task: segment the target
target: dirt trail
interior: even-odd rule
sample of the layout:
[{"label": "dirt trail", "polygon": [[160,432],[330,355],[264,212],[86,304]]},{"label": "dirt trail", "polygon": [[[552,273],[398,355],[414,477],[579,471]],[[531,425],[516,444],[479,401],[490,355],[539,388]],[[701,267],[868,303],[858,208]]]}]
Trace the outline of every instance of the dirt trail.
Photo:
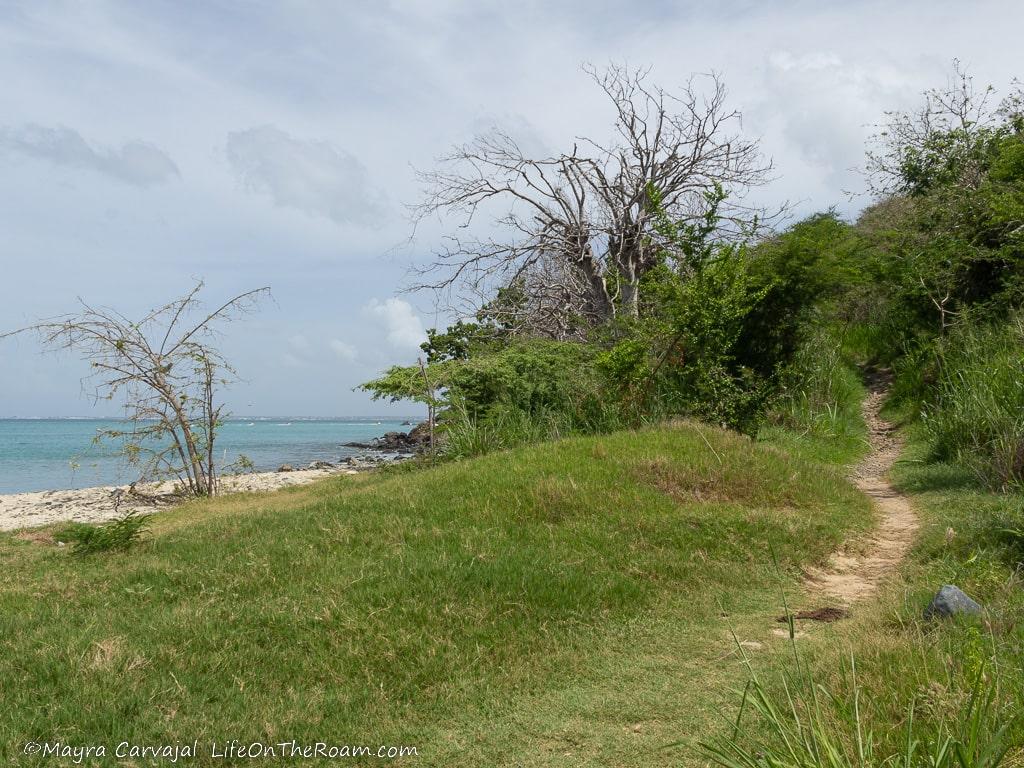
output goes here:
[{"label": "dirt trail", "polygon": [[855,469],[852,478],[855,485],[872,499],[880,516],[879,525],[866,539],[855,542],[853,551],[833,553],[826,567],[809,571],[807,588],[811,594],[846,605],[872,595],[883,580],[894,572],[912,544],[919,526],[917,515],[908,499],[896,491],[886,478],[900,452],[901,445],[895,434],[895,427],[878,416],[885,394],[884,383],[877,383],[863,403],[862,411],[868,427],[871,452]]}]

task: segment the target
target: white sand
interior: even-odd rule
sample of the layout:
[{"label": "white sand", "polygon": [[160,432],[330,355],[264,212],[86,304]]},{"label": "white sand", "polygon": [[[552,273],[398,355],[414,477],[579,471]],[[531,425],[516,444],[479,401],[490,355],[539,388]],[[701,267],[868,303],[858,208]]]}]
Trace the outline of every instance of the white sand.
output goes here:
[{"label": "white sand", "polygon": [[[173,486],[170,482],[136,486],[145,498],[128,493],[128,486],[109,486],[57,491],[49,491],[0,495],[0,530],[11,530],[40,526],[63,521],[97,522],[111,519],[132,509],[142,512],[153,512],[182,501],[180,497],[173,495]],[[357,470],[344,466],[324,469],[310,469],[287,472],[266,472],[221,477],[220,484],[222,493],[253,491],[270,491],[289,486],[305,484],[335,474],[355,474]],[[121,497],[121,504],[116,507],[116,500]]]}]

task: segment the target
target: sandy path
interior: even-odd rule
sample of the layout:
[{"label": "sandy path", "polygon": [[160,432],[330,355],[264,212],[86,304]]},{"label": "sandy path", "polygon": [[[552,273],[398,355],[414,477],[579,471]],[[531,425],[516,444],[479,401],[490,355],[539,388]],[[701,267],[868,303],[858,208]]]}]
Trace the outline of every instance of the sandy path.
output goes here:
[{"label": "sandy path", "polygon": [[[128,494],[128,486],[109,486],[67,490],[0,495],[0,531],[41,526],[63,521],[98,522],[111,519],[130,510],[142,512],[154,512],[180,502],[180,498],[173,495],[173,486],[169,483],[138,486],[145,497]],[[357,470],[342,466],[326,469],[310,469],[287,472],[265,472],[221,477],[221,492],[270,491],[288,486],[305,484],[335,474],[355,474]]]},{"label": "sandy path", "polygon": [[834,552],[826,567],[808,572],[808,592],[845,605],[872,595],[883,580],[894,572],[914,541],[919,525],[918,517],[908,499],[894,490],[886,476],[899,456],[901,445],[895,434],[895,427],[878,416],[885,394],[884,389],[874,387],[862,406],[872,448],[870,453],[855,469],[852,479],[857,487],[872,499],[880,515],[879,525],[866,539],[856,542],[854,552]]}]

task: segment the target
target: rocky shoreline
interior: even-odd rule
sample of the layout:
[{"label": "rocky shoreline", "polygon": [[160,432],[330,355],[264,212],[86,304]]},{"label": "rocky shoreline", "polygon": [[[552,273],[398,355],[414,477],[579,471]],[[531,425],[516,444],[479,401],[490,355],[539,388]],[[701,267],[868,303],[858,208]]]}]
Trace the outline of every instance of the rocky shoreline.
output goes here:
[{"label": "rocky shoreline", "polygon": [[382,436],[367,443],[353,442],[343,443],[344,447],[350,447],[366,449],[387,454],[410,455],[424,451],[429,447],[430,439],[430,429],[427,421],[417,425],[407,433],[397,431],[387,432]]},{"label": "rocky shoreline", "polygon": [[[130,511],[149,514],[179,504],[183,500],[171,481],[134,485],[93,487],[0,495],[0,532],[43,526],[59,522],[104,522]],[[221,493],[266,492],[286,487],[305,484],[327,477],[340,474],[356,474],[411,459],[424,448],[429,440],[429,433],[423,424],[406,433],[390,432],[368,443],[347,443],[343,447],[364,449],[362,453],[341,457],[336,461],[316,460],[305,466],[281,465],[277,470],[222,476],[219,480]]]}]

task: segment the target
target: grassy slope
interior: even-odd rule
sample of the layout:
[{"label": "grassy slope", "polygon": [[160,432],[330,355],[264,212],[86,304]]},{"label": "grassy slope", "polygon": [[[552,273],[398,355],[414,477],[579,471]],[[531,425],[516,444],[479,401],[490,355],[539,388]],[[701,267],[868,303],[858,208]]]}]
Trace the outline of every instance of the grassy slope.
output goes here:
[{"label": "grassy slope", "polygon": [[779,609],[778,580],[768,549],[773,541],[788,581],[802,564],[820,560],[847,534],[870,523],[868,505],[834,470],[714,429],[680,426],[568,440],[409,473],[334,480],[265,496],[227,498],[160,515],[151,542],[125,555],[84,557],[10,536],[0,537],[0,764],[18,764],[20,745],[30,738],[60,738],[72,743],[161,742],[203,737],[417,745],[420,764],[649,764],[663,761],[662,744],[705,736],[721,724],[720,708],[743,673],[731,651],[730,627],[763,639]]}]

